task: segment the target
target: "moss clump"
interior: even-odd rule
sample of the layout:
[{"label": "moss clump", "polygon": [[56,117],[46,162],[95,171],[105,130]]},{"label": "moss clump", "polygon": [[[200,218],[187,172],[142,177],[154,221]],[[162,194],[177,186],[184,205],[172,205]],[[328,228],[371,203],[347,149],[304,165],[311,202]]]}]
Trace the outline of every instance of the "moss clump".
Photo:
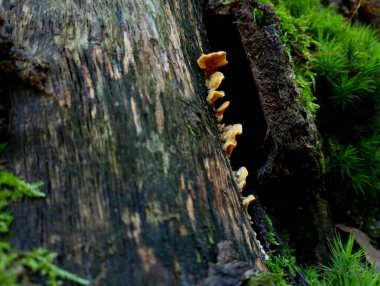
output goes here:
[{"label": "moss clump", "polygon": [[[260,2],[273,6],[281,22],[282,40],[292,60],[298,84],[309,112],[316,124],[321,137],[321,144],[324,155],[323,162],[327,193],[325,194],[332,208],[333,219],[358,223],[357,218],[361,219],[360,225],[371,219],[379,210],[380,190],[380,48],[379,34],[372,27],[350,22],[335,11],[320,4],[319,0],[264,0]],[[324,280],[323,274],[316,279],[321,283],[312,285],[380,285],[377,279],[374,284],[343,282],[337,282],[331,275]],[[336,253],[343,253],[342,244],[339,240],[332,247],[333,256],[330,274],[339,266],[333,263],[339,261]],[[281,265],[281,261],[274,261],[273,266]],[[352,253],[347,245],[346,252]]]},{"label": "moss clump", "polygon": [[267,234],[267,238],[270,244],[270,245],[274,246],[278,246],[280,245],[277,241],[275,236],[273,223],[270,217],[265,212],[264,214],[264,218],[267,225],[269,229],[268,228]]},{"label": "moss clump", "polygon": [[[310,25],[311,25],[309,15],[299,12],[299,17],[295,17],[287,5],[286,1],[266,0],[264,1],[259,1],[264,4],[270,5],[275,7],[275,11],[280,19],[280,26],[282,33],[281,40],[285,47],[293,64],[293,68],[295,72],[296,80],[302,96],[301,100],[305,102],[306,109],[310,117],[314,118],[319,107],[319,106],[316,102],[316,98],[313,93],[315,86],[315,78],[316,74],[313,69],[315,60],[315,57],[312,51],[317,43],[309,29]],[[298,11],[302,7],[294,1],[293,8]],[[308,1],[299,1],[303,3]],[[306,8],[303,5],[302,8]]]},{"label": "moss clump", "polygon": [[276,279],[276,285],[281,286],[288,286],[290,285],[287,280],[295,280],[300,270],[296,262],[293,249],[290,248],[289,244],[285,244],[281,245],[277,242],[272,221],[268,214],[265,213],[264,216],[265,221],[268,227],[267,236],[271,249],[268,253],[270,252],[269,259],[265,262],[270,272],[277,274],[278,276]]},{"label": "moss clump", "polygon": [[281,281],[281,276],[277,274],[267,272],[264,272],[260,273],[250,277],[250,278],[243,282],[242,286],[276,286],[279,281]]},{"label": "moss clump", "polygon": [[316,70],[318,74],[316,95],[321,103],[320,121],[319,126],[324,139],[324,150],[326,155],[328,170],[327,176],[330,189],[338,191],[340,196],[350,196],[353,203],[352,207],[356,208],[361,200],[357,201],[351,198],[358,198],[364,194],[372,200],[380,198],[380,133],[380,115],[379,111],[380,99],[378,95],[380,91],[380,42],[372,28],[355,25],[350,25],[344,22],[342,18],[329,9],[319,15],[314,13],[315,21],[322,21],[323,15],[330,17],[333,22],[338,22],[333,26],[326,24],[321,24],[318,29],[314,27],[319,43],[318,50],[319,56],[316,63]]},{"label": "moss clump", "polygon": [[356,253],[353,249],[354,243],[354,239],[351,235],[345,245],[339,237],[336,237],[331,246],[331,263],[327,266],[321,266],[317,268],[310,268],[305,271],[308,282],[311,286],[322,286],[326,285],[343,286],[354,286],[358,285],[369,286],[376,286],[380,285],[380,273],[375,271],[374,266],[371,266],[364,262],[364,249],[359,249]]},{"label": "moss clump", "polygon": [[377,32],[371,27],[349,22],[333,10],[322,6],[317,0],[302,1],[294,0],[265,0],[272,4],[280,18],[283,42],[287,48],[293,61],[298,84],[305,98],[310,114],[317,111],[316,121],[318,129],[321,135],[324,156],[325,175],[329,201],[334,206],[343,205],[346,209],[339,215],[344,216],[348,208],[354,217],[358,214],[366,216],[366,212],[378,207],[380,198],[380,98],[380,42]]}]

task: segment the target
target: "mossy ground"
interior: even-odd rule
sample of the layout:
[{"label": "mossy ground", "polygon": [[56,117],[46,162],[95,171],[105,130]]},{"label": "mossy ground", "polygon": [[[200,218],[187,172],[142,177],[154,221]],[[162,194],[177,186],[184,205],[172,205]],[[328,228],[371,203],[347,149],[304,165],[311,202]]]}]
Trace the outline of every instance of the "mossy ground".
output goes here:
[{"label": "mossy ground", "polygon": [[[353,23],[335,11],[322,5],[319,0],[266,0],[261,2],[273,6],[281,21],[282,40],[292,60],[298,85],[310,116],[315,122],[321,137],[320,143],[324,155],[323,162],[326,185],[326,196],[331,207],[333,223],[342,222],[358,227],[368,225],[367,221],[374,221],[374,216],[380,212],[380,96],[380,37],[374,28],[360,23]],[[338,238],[332,244],[332,264],[326,267],[317,275],[315,270],[309,270],[311,285],[380,285],[379,277],[375,275],[372,268],[365,266],[362,251],[354,252],[351,237],[345,246]],[[354,276],[340,277],[348,268],[352,267]],[[276,262],[274,266],[281,265]]]}]

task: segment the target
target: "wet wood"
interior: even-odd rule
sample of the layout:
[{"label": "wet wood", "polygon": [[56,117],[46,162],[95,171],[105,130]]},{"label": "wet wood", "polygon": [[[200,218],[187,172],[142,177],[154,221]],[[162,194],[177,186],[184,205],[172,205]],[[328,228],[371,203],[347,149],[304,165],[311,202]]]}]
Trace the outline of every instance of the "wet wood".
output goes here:
[{"label": "wet wood", "polygon": [[203,26],[202,1],[66,0],[32,0],[6,1],[0,0],[0,14],[13,29],[10,39],[36,61],[48,64],[43,88],[35,89],[17,80],[17,75],[2,81],[2,98],[6,111],[4,136],[9,146],[6,153],[7,167],[29,182],[43,181],[46,200],[26,201],[13,207],[16,217],[12,229],[12,241],[14,246],[20,249],[43,247],[59,253],[59,265],[92,281],[92,285],[122,285],[128,280],[134,285],[193,285],[207,277],[208,264],[215,261],[216,243],[231,239],[241,261],[252,263],[256,269],[265,270],[251,227],[242,209],[238,189],[217,133],[216,122],[207,106],[203,74],[195,62],[202,52],[208,52]]},{"label": "wet wood", "polygon": [[[279,19],[272,8],[255,0],[236,0],[231,6],[230,10],[234,21],[238,23],[237,27],[248,59],[267,126],[267,139],[265,144],[268,151],[267,160],[258,172],[257,178],[261,183],[258,192],[264,204],[270,207],[271,212],[281,224],[282,228],[286,229],[297,246],[298,256],[311,263],[315,258],[309,248],[315,248],[315,255],[321,261],[328,261],[328,241],[332,236],[332,227],[328,215],[328,205],[319,203],[319,197],[324,191],[321,160],[321,152],[318,145],[318,134],[314,123],[308,115],[296,82],[290,59],[286,50],[280,39],[282,33],[279,26]],[[256,12],[258,17],[253,18]]]}]

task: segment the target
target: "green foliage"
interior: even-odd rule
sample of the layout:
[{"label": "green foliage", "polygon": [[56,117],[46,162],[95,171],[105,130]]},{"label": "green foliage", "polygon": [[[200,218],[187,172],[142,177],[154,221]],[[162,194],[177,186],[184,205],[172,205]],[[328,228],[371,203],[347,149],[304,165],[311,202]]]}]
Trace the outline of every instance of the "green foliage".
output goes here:
[{"label": "green foliage", "polygon": [[0,245],[0,285],[9,286],[20,286],[19,281],[22,275],[29,273],[39,274],[40,275],[47,278],[46,285],[55,286],[63,285],[63,280],[68,280],[83,285],[88,285],[90,282],[79,277],[56,266],[53,262],[57,255],[56,253],[52,253],[44,249],[38,249],[31,251],[20,253],[10,247],[10,244],[6,242],[2,242]]},{"label": "green foliage", "polygon": [[336,200],[348,199],[356,205],[365,205],[363,194],[367,194],[370,199],[380,198],[380,142],[378,133],[380,129],[380,64],[380,41],[375,30],[371,27],[350,23],[332,9],[321,6],[318,0],[301,1],[297,0],[271,0],[281,20],[281,28],[284,34],[282,41],[286,46],[294,62],[294,69],[296,73],[297,82],[304,96],[310,114],[314,114],[319,106],[315,104],[315,96],[321,108],[318,112],[318,128],[322,136],[322,142],[325,159],[328,182],[327,186],[334,195]]},{"label": "green foliage", "polygon": [[[378,209],[378,202],[380,198],[380,51],[380,41],[377,32],[371,27],[350,23],[332,9],[320,6],[320,0],[267,0],[263,1],[272,5],[281,21],[281,29],[284,34],[281,39],[293,61],[298,85],[304,97],[309,114],[314,115],[318,109],[317,122],[324,154],[323,161],[328,191],[335,203],[358,211],[362,216],[373,207]],[[313,268],[306,271],[311,285],[380,285],[379,275],[375,276],[372,268],[362,263],[363,251],[352,252],[353,242],[351,237],[345,246],[338,238],[332,245],[332,265],[319,270]],[[292,260],[276,257],[270,259],[269,264],[273,272],[280,271],[282,267],[292,263]],[[318,105],[314,106],[316,97]]]},{"label": "green foliage", "polygon": [[39,191],[39,189],[42,185],[42,183],[29,184],[23,181],[16,177],[12,174],[6,171],[2,170],[0,172],[0,211],[7,207],[10,202],[16,202],[20,200],[24,197],[36,198],[40,198],[45,197],[45,194]]},{"label": "green foliage", "polygon": [[4,210],[10,202],[14,202],[18,201],[24,197],[24,196],[36,198],[44,197],[45,195],[37,190],[42,185],[39,183],[33,184],[29,184],[19,179],[10,173],[3,170],[0,173],[0,235],[8,233],[11,224],[13,220],[13,214]]},{"label": "green foliage", "polygon": [[250,278],[243,282],[242,286],[276,286],[279,281],[281,281],[281,277],[280,275],[268,272],[264,272],[260,273],[250,277]]},{"label": "green foliage", "polygon": [[[300,269],[296,262],[296,259],[294,255],[294,250],[287,243],[281,246],[281,251],[276,251],[270,254],[269,259],[265,262],[268,268],[271,272],[279,275],[276,285],[281,286],[289,286],[288,282],[286,281],[286,277],[290,276],[295,277],[300,271]],[[285,234],[283,237],[287,242],[289,240]],[[266,215],[266,220],[271,218]],[[279,244],[275,240],[277,247]]]},{"label": "green foliage", "polygon": [[287,7],[293,17],[298,18],[303,17],[303,16],[308,14],[313,9],[314,9],[319,6],[320,1],[318,0],[305,0],[301,1],[287,0],[282,0],[283,5]]},{"label": "green foliage", "polygon": [[185,116],[184,120],[189,132],[191,135],[191,136],[196,137],[197,137],[197,134],[193,129],[190,123],[188,118],[186,117]]},{"label": "green foliage", "polygon": [[278,246],[279,244],[276,239],[275,237],[273,223],[269,216],[265,213],[264,216],[264,218],[269,228],[269,230],[267,232],[267,237],[271,245]]},{"label": "green foliage", "polygon": [[380,273],[376,272],[374,268],[374,265],[370,266],[364,261],[364,250],[360,249],[354,253],[353,246],[354,248],[354,239],[351,235],[345,245],[338,236],[335,238],[331,246],[331,262],[329,266],[322,266],[318,268],[310,268],[305,271],[308,281],[311,286],[331,285],[338,286],[355,286],[359,285],[364,286],[380,286]]},{"label": "green foliage", "polygon": [[48,280],[47,284],[51,286],[57,286],[62,285],[62,280],[69,280],[78,284],[83,285],[88,285],[90,282],[56,266],[53,262],[57,255],[57,254],[44,249],[37,249],[32,251],[24,253],[23,257],[20,261],[21,264],[29,269],[34,273],[38,273],[43,276],[47,276]]},{"label": "green foliage", "polygon": [[6,207],[12,202],[18,201],[25,197],[34,198],[40,198],[46,196],[39,189],[42,183],[29,184],[6,171],[0,169],[0,286],[19,286],[21,285],[19,280],[27,274],[38,274],[43,277],[46,277],[46,285],[55,286],[63,285],[63,280],[68,280],[83,285],[88,285],[89,281],[83,279],[56,266],[53,262],[57,255],[44,249],[40,249],[24,252],[20,252],[12,248],[10,244],[7,240],[7,236],[9,232],[9,228],[13,220],[13,215],[10,211],[6,211]]},{"label": "green foliage", "polygon": [[265,12],[261,10],[255,8],[252,13],[253,17],[253,22],[260,27],[264,27],[262,26],[268,25],[268,18]]},{"label": "green foliage", "polygon": [[[311,16],[314,20],[314,30],[319,40],[318,51],[319,55],[316,62],[316,69],[318,76],[317,95],[325,109],[321,116],[321,121],[331,125],[321,126],[324,131],[323,136],[331,139],[325,140],[324,148],[330,159],[327,163],[330,164],[331,176],[340,176],[341,181],[330,188],[343,187],[342,191],[348,195],[357,194],[368,194],[372,197],[380,197],[379,183],[380,177],[380,159],[379,155],[380,141],[377,133],[380,128],[379,98],[380,86],[380,42],[372,28],[355,25],[350,25],[342,21],[342,18],[330,10],[326,10],[319,14],[315,12]],[[332,19],[332,24],[321,17]]]},{"label": "green foliage", "polygon": [[[374,190],[379,190],[379,182],[378,178],[380,170],[380,149],[378,148],[380,140],[380,134],[369,138],[364,138],[357,144],[357,148],[351,145],[343,145],[336,141],[331,139],[329,142],[331,152],[330,169],[329,171],[335,174],[339,174],[343,182],[347,184],[346,188],[352,188],[357,194],[364,193],[369,189]],[[368,192],[369,195],[376,198],[378,194],[372,192]]]},{"label": "green foliage", "polygon": [[277,283],[278,286],[289,286],[289,285],[285,279],[285,274],[283,266],[287,266],[279,257],[275,256],[270,256],[269,260],[266,261],[266,264],[269,270],[274,273],[278,274],[281,277]]},{"label": "green foliage", "polygon": [[[294,256],[287,253],[283,255],[270,255],[270,257],[268,261],[265,262],[269,270],[274,273],[279,274],[283,277],[286,277],[287,274],[286,274],[285,270],[288,270],[293,277],[300,271],[300,268],[297,266],[295,257]],[[281,279],[283,280],[281,282],[280,280],[278,285],[283,286],[288,285],[285,279]]]},{"label": "green foliage", "polygon": [[[270,272],[276,274],[277,276],[275,285],[280,286],[287,286],[289,285],[286,279],[289,276],[295,277],[300,272],[300,268],[297,266],[296,259],[294,255],[294,251],[288,243],[280,246],[276,239],[274,232],[274,228],[273,223],[271,219],[268,214],[264,213],[264,219],[267,224],[268,228],[267,233],[267,237],[270,243],[271,247],[273,247],[272,251],[268,251],[269,255],[269,259],[265,262]],[[285,233],[281,236],[285,241],[289,241],[288,235]]]},{"label": "green foliage", "polygon": [[[376,37],[375,33],[369,27],[351,26],[340,22],[340,29],[320,26],[316,31],[319,43],[319,49],[316,64],[316,69],[319,76],[328,83],[330,90],[329,103],[334,104],[338,110],[342,111],[355,108],[365,100],[368,100],[379,103],[375,93],[379,91],[379,80],[378,75],[380,71],[380,43]],[[312,16],[321,21],[320,15],[315,16],[314,13]],[[343,34],[336,34],[335,30]],[[334,12],[330,11],[331,15]]]},{"label": "green foliage", "polygon": [[315,59],[313,55],[310,51],[310,48],[316,44],[316,43],[312,36],[308,31],[310,25],[308,17],[301,15],[299,18],[293,17],[290,10],[286,7],[286,1],[259,1],[274,6],[276,13],[280,19],[280,27],[283,34],[281,38],[282,43],[284,44],[293,63],[293,67],[296,77],[296,81],[302,96],[301,100],[305,102],[307,111],[311,117],[314,117],[319,107],[319,105],[315,103],[316,98],[313,94],[313,91],[315,83],[315,73],[312,69]]}]

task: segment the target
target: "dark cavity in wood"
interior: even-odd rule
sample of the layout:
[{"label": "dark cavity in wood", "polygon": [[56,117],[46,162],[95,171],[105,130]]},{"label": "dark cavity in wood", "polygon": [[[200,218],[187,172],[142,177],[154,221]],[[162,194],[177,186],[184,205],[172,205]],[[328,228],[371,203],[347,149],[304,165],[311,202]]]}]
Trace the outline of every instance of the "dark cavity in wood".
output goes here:
[{"label": "dark cavity in wood", "polygon": [[13,75],[16,76],[26,84],[46,94],[50,93],[47,88],[46,77],[48,70],[48,64],[34,58],[30,57],[22,46],[14,42],[11,38],[12,30],[12,26],[6,22],[4,18],[0,16],[0,73]]},{"label": "dark cavity in wood", "polygon": [[[321,260],[326,259],[327,247],[327,240],[332,233],[330,221],[318,219],[320,208],[317,204],[317,193],[322,195],[324,191],[320,159],[321,155],[317,142],[318,134],[314,124],[309,118],[296,83],[290,60],[286,51],[280,40],[281,32],[279,25],[279,19],[275,14],[272,8],[256,1],[240,0],[233,3],[230,10],[233,20],[236,24],[246,56],[250,64],[251,72],[267,127],[265,143],[266,157],[262,166],[258,168],[257,179],[259,183],[257,192],[264,203],[279,220],[282,226],[290,232],[291,238],[299,246],[298,253],[305,261],[312,261],[316,258],[310,253],[310,244],[316,247],[315,255]],[[264,16],[255,22],[253,15],[254,10],[260,10]],[[325,224],[322,232],[319,223]],[[305,241],[309,242],[305,248]]]}]

